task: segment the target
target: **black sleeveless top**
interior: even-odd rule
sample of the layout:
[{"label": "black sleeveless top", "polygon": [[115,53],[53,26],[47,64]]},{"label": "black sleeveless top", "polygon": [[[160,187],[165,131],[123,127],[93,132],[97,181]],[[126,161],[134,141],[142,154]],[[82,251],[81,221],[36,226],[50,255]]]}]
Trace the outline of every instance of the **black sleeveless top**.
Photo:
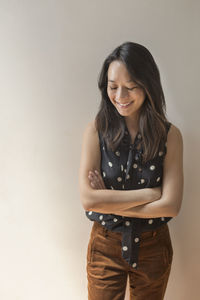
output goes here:
[{"label": "black sleeveless top", "polygon": [[[101,153],[101,174],[107,189],[123,190],[130,190],[156,187],[162,185],[163,169],[163,163],[167,148],[167,144],[165,140],[164,148],[160,149],[157,156],[153,159],[142,164],[142,157],[143,149],[141,146],[138,150],[138,145],[142,136],[138,130],[133,144],[131,144],[131,137],[125,122],[125,134],[120,144],[114,152],[106,148],[106,143],[99,132],[99,137]],[[96,221],[106,228],[110,230],[122,233],[122,256],[129,264],[133,268],[138,269],[138,257],[140,242],[140,233],[153,230],[168,222],[172,217],[143,218],[127,217],[114,214],[107,214],[91,211],[85,211],[87,217],[92,221]],[[168,121],[166,124],[167,133],[171,125]]]}]

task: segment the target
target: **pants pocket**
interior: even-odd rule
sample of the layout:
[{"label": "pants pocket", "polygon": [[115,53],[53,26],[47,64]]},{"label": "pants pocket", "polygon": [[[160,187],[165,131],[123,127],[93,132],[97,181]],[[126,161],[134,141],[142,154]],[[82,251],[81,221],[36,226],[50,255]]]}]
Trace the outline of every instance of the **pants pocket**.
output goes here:
[{"label": "pants pocket", "polygon": [[95,236],[93,232],[93,230],[90,235],[90,237],[87,249],[87,263],[90,263],[92,260],[93,251],[93,247],[95,240]]},{"label": "pants pocket", "polygon": [[163,276],[169,272],[169,267],[172,262],[173,252],[170,235],[169,236],[169,231],[167,227],[162,227],[164,228],[158,232],[160,233],[156,235],[144,240],[143,241],[140,246],[139,257],[139,262],[141,274],[145,274],[145,278],[148,278],[148,281],[151,282],[158,280],[164,277]]},{"label": "pants pocket", "polygon": [[172,264],[173,256],[173,248],[171,239],[169,231],[169,228],[165,233],[165,235],[163,237],[163,247],[164,257],[166,265],[170,265]]}]

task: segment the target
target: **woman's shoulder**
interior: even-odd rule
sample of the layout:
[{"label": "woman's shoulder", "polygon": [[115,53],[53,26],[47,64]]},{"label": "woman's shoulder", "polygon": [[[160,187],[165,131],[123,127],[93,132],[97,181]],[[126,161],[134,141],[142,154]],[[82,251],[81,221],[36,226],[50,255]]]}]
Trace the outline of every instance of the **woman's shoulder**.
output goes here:
[{"label": "woman's shoulder", "polygon": [[171,122],[170,123],[168,120],[167,125],[169,129],[169,133],[175,134],[178,135],[178,134],[181,135],[181,131],[180,128]]},{"label": "woman's shoulder", "polygon": [[93,119],[89,121],[86,126],[87,129],[92,131],[93,133],[97,133],[96,132],[95,119],[94,121]]},{"label": "woman's shoulder", "polygon": [[183,143],[183,139],[181,131],[179,127],[174,124],[170,122],[168,122],[169,124],[169,126],[167,138],[167,143],[170,142],[172,142],[172,144],[175,140],[180,143]]},{"label": "woman's shoulder", "polygon": [[98,130],[97,131],[95,119],[91,119],[93,120],[90,120],[87,124],[85,128],[85,133],[86,131],[89,136],[90,134],[90,137],[96,141],[96,142],[101,143],[101,137]]}]

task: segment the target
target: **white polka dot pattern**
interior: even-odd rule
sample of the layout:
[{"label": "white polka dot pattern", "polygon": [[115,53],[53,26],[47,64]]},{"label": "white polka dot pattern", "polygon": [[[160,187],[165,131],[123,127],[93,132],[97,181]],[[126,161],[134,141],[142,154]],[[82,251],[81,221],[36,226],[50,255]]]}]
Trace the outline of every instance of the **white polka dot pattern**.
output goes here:
[{"label": "white polka dot pattern", "polygon": [[122,250],[123,248],[123,251],[127,251],[128,249],[128,247],[127,246],[123,246]]},{"label": "white polka dot pattern", "polygon": [[132,267],[135,268],[137,264],[135,262],[134,264],[133,262]]},{"label": "white polka dot pattern", "polygon": [[154,164],[153,166],[152,164],[150,167],[150,170],[154,170],[155,168]]},{"label": "white polka dot pattern", "polygon": [[114,153],[118,156],[120,156],[120,152],[118,151],[117,151]]},{"label": "white polka dot pattern", "polygon": [[[156,187],[162,178],[163,159],[165,155],[165,151],[162,149],[158,149],[158,155],[153,159],[144,163],[142,161],[142,155],[143,147],[136,147],[142,145],[142,138],[141,134],[137,134],[133,144],[129,145],[130,139],[129,141],[130,136],[128,132],[123,136],[123,143],[119,145],[119,148],[113,151],[109,150],[107,146],[105,146],[105,141],[101,138],[101,146],[104,151],[101,151],[101,162],[102,176],[107,189],[118,190],[130,190]],[[110,213],[111,214],[100,213],[93,211],[86,211],[86,215],[91,221],[96,221],[105,228],[112,231],[121,232],[122,234],[122,242],[121,244],[122,256],[127,263],[132,267],[138,269],[138,255],[140,247],[140,236],[141,232],[154,230],[162,225],[167,223],[172,217],[144,218],[127,217],[120,214]]]}]

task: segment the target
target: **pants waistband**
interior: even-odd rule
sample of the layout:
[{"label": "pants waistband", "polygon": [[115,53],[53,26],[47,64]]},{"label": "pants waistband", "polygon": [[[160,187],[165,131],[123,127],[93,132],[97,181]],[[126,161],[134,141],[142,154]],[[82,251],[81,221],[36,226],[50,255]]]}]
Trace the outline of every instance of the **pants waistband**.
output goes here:
[{"label": "pants waistband", "polygon": [[[120,239],[122,236],[122,232],[115,232],[111,230],[106,228],[98,222],[97,221],[93,221],[93,226],[92,230],[95,230],[95,232],[98,232],[108,236],[111,235],[109,236],[115,237]],[[153,229],[149,231],[141,232],[140,235],[141,239],[151,237],[153,237],[160,234],[164,231],[168,231],[168,224],[166,223],[162,225],[155,229]]]}]

